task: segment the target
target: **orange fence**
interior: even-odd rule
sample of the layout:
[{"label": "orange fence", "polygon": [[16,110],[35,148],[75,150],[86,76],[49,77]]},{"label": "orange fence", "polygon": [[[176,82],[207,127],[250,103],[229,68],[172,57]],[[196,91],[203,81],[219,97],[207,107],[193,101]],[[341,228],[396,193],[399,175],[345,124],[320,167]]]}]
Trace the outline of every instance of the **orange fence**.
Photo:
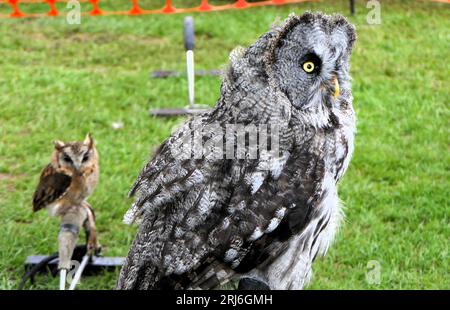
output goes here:
[{"label": "orange fence", "polygon": [[[78,0],[78,2],[89,2],[92,7],[90,11],[82,13],[82,15],[100,16],[103,15],[136,15],[159,14],[187,13],[190,12],[200,12],[217,11],[231,9],[243,9],[260,6],[275,5],[282,5],[310,1],[312,0],[268,0],[256,2],[248,2],[245,0],[238,0],[233,3],[222,5],[212,5],[206,0],[199,0],[199,6],[187,8],[177,8],[172,5],[172,0],[166,0],[164,7],[157,9],[148,10],[140,7],[139,0],[130,0],[130,9],[126,11],[110,11],[102,10],[101,3],[108,0]],[[61,13],[56,7],[56,3],[60,2],[65,3],[70,2],[67,0],[0,0],[0,4],[8,4],[11,8],[11,14],[0,14],[0,18],[7,18],[11,17],[16,18],[32,17],[57,16]],[[21,10],[21,5],[32,4],[35,3],[46,3],[49,7],[49,11],[45,13],[26,13]]]}]

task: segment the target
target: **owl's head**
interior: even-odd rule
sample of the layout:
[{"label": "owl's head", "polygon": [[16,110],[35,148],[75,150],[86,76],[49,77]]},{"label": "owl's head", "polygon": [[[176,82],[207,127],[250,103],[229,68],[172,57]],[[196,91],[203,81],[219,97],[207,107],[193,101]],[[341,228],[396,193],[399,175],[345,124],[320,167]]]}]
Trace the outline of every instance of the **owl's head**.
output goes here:
[{"label": "owl's head", "polygon": [[85,138],[83,142],[70,142],[66,143],[59,140],[56,140],[54,143],[55,151],[53,155],[53,159],[59,167],[71,172],[82,171],[86,167],[92,166],[90,165],[97,160],[97,154],[92,136],[88,133]]},{"label": "owl's head", "polygon": [[287,97],[293,106],[298,109],[304,109],[317,107],[321,105],[330,107],[337,104],[341,100],[347,100],[351,97],[349,69],[349,59],[356,36],[354,27],[341,15],[330,16],[318,13],[306,13],[301,16],[292,16],[287,19],[270,45],[266,55],[266,70],[271,80]]}]

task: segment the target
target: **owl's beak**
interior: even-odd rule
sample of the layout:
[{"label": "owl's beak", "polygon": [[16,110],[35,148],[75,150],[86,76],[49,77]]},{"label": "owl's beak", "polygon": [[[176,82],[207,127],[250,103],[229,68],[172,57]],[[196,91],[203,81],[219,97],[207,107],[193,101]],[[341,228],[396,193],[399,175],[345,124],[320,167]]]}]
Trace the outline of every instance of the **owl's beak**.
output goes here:
[{"label": "owl's beak", "polygon": [[333,98],[336,99],[339,97],[340,93],[339,83],[338,80],[336,76],[334,76],[333,79],[334,93]]},{"label": "owl's beak", "polygon": [[73,165],[77,171],[79,171],[81,167],[81,162],[77,162],[76,159],[73,164]]}]

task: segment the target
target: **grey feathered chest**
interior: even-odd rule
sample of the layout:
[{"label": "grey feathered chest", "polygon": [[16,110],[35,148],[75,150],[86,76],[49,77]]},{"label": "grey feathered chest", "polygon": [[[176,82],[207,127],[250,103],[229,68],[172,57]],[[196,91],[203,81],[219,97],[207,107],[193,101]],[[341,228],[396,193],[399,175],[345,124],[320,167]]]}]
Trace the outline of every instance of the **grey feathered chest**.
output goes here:
[{"label": "grey feathered chest", "polygon": [[280,27],[271,30],[245,51],[232,53],[229,69],[222,84],[221,95],[216,107],[210,112],[188,121],[163,144],[141,173],[131,192],[137,196],[136,202],[124,217],[128,223],[140,218],[140,227],[118,282],[118,288],[129,289],[196,288],[212,288],[229,280],[236,275],[251,277],[268,284],[271,288],[294,289],[302,288],[311,276],[311,265],[317,254],[325,254],[342,217],[338,201],[336,184],[346,170],[352,153],[355,125],[348,71],[348,60],[355,36],[353,28],[342,18],[307,13],[300,17],[291,17]]}]

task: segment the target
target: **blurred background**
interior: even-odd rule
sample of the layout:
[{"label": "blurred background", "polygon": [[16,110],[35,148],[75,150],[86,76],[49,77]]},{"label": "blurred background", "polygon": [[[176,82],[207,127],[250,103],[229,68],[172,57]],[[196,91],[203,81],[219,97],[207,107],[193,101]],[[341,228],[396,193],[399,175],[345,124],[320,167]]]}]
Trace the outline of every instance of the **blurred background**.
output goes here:
[{"label": "blurred background", "polygon": [[[430,1],[382,1],[378,21],[367,1],[356,1],[356,15],[350,15],[349,0],[324,0],[279,6],[266,6],[248,9],[189,14],[195,18],[196,34],[196,69],[222,69],[227,65],[229,52],[237,46],[248,46],[267,30],[278,17],[283,20],[292,12],[300,14],[308,10],[343,14],[356,25],[358,37],[351,64],[354,104],[358,119],[355,153],[349,169],[340,185],[340,196],[346,206],[346,221],[328,255],[314,264],[315,277],[308,289],[450,289],[448,245],[450,236],[449,177],[449,55],[450,4]],[[45,212],[32,213],[31,198],[42,168],[48,163],[54,140],[81,140],[88,131],[94,135],[101,158],[101,177],[99,185],[89,201],[97,212],[97,227],[105,256],[126,256],[137,228],[122,224],[122,218],[132,201],[127,198],[127,193],[152,150],[162,142],[184,118],[155,118],[148,115],[149,108],[166,107],[184,107],[187,103],[187,84],[185,76],[162,79],[150,78],[153,70],[186,70],[182,30],[184,14],[128,16],[82,16],[80,24],[68,24],[65,17],[68,11],[65,3],[56,3],[61,17],[0,19],[0,228],[0,289],[16,289],[24,270],[23,263],[28,255],[54,253],[57,249],[58,221],[48,217]],[[219,95],[220,77],[196,77],[196,101],[213,106]],[[80,289],[113,289],[119,271],[81,278]],[[130,10],[131,2],[127,0],[101,0],[101,9],[115,11]],[[42,275],[28,289],[57,289],[59,279]],[[20,4],[21,10],[28,13],[46,13],[48,4]],[[162,8],[165,1],[139,0],[141,8]],[[200,1],[173,0],[174,7],[190,7],[199,5]],[[10,14],[11,6],[0,1],[0,14]],[[92,9],[91,3],[81,3],[81,11],[88,12]],[[233,3],[235,1],[215,0],[211,4]]]}]

